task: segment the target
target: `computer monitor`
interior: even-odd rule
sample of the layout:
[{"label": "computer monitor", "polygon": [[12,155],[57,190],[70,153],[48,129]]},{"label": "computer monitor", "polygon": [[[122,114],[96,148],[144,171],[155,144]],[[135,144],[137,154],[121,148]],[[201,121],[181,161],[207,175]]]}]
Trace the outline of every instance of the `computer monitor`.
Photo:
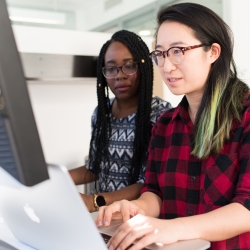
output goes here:
[{"label": "computer monitor", "polygon": [[4,0],[0,0],[0,166],[21,183],[26,186],[32,186],[41,182],[49,178],[47,167],[42,149],[36,124],[23,71],[22,65],[19,53],[17,49],[13,32],[7,9],[7,5]]}]

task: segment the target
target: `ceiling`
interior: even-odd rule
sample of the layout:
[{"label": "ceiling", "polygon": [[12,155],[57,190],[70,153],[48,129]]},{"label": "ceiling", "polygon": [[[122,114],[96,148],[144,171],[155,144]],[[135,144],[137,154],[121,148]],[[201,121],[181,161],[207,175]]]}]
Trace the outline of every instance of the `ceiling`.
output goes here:
[{"label": "ceiling", "polygon": [[[8,7],[16,10],[37,11],[55,14],[55,13],[63,15],[66,21],[62,24],[45,24],[22,21],[13,21],[13,24],[64,29],[79,30],[84,30],[106,32],[112,33],[120,29],[127,29],[138,33],[143,30],[147,30],[151,31],[150,37],[152,36],[156,27],[155,16],[160,7],[164,5],[180,2],[186,2],[182,0],[38,0],[40,1],[32,0],[7,0]],[[189,0],[189,2],[196,2],[205,5],[214,10],[217,14],[222,15],[222,0]],[[40,13],[36,12],[34,15],[38,15]]]},{"label": "ceiling", "polygon": [[37,1],[31,0],[7,0],[8,5],[13,6],[15,6],[27,8],[31,8],[49,10],[60,10],[65,11],[63,10],[71,11],[75,11],[76,9],[83,8],[87,8],[92,5],[97,5],[104,1],[102,0],[91,0],[93,1],[85,0],[41,0]]}]

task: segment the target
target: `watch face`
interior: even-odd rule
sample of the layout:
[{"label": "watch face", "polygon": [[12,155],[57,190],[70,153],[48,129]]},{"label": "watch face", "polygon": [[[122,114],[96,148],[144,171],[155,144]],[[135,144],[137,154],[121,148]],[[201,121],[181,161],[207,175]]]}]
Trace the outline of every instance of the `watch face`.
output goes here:
[{"label": "watch face", "polygon": [[99,207],[107,205],[106,204],[106,202],[103,196],[97,196],[96,201],[96,202]]}]

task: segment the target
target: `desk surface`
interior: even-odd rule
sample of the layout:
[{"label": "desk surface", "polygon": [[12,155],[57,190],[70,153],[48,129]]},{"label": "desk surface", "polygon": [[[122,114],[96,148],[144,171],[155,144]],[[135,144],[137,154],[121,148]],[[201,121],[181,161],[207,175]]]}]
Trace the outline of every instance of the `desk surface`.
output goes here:
[{"label": "desk surface", "polygon": [[[34,248],[28,246],[17,240],[11,232],[8,227],[0,216],[0,250],[34,250]],[[200,242],[201,240],[191,240],[193,241],[179,242],[168,245],[167,248],[169,250],[184,250],[191,249],[193,250],[202,249],[200,250],[209,248],[209,242],[207,242],[204,246],[204,242]],[[96,213],[91,214],[91,215],[93,219],[96,217]],[[200,245],[200,247],[194,248],[190,246],[194,246],[195,245]],[[193,244],[193,242],[197,242],[197,243]]]}]

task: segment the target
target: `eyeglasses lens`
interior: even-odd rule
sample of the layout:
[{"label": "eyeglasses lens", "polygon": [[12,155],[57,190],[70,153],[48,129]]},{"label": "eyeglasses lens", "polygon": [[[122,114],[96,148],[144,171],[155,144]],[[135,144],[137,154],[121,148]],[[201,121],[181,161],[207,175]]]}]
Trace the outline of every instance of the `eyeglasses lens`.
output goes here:
[{"label": "eyeglasses lens", "polygon": [[129,62],[129,63],[123,65],[122,68],[123,73],[127,75],[131,75],[135,73],[136,73],[138,67],[137,63],[133,62]]},{"label": "eyeglasses lens", "polygon": [[107,67],[103,68],[103,72],[104,76],[111,79],[117,76],[119,72],[119,69],[121,69],[124,74],[128,75],[132,75],[136,73],[138,68],[138,66],[136,62],[129,62],[119,67],[115,66]]},{"label": "eyeglasses lens", "polygon": [[[180,64],[182,61],[184,56],[182,50],[178,48],[172,48],[168,50],[168,57],[170,61],[174,64]],[[167,52],[155,51],[151,53],[151,58],[154,63],[158,66],[162,66],[164,63],[164,62]],[[163,55],[164,52],[165,57]]]},{"label": "eyeglasses lens", "polygon": [[164,61],[164,58],[162,52],[156,51],[155,51],[151,53],[151,58],[154,63],[158,66],[162,66]]},{"label": "eyeglasses lens", "polygon": [[169,53],[169,57],[170,61],[174,64],[180,64],[182,61],[184,56],[182,50],[178,48],[172,48],[167,52]]}]

